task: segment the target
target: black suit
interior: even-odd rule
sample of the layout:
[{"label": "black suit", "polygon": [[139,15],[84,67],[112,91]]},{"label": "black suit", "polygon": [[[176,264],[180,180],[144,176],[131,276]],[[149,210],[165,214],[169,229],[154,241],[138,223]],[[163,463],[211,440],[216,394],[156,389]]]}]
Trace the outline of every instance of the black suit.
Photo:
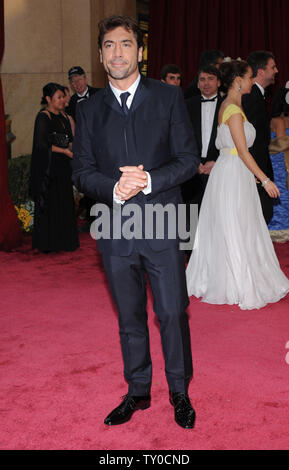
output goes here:
[{"label": "black suit", "polygon": [[[256,138],[253,145],[249,150],[258,165],[265,174],[268,177],[272,180],[274,179],[273,170],[268,148],[271,136],[269,116],[266,107],[265,100],[260,90],[257,85],[253,85],[251,93],[243,96],[242,103],[248,121],[252,123],[256,130]],[[273,201],[261,185],[262,184],[257,184],[257,188],[259,193],[261,203],[264,217],[267,223],[269,223],[273,214]]]},{"label": "black suit", "polygon": [[[198,204],[200,207],[208,179],[209,175],[201,174],[197,174],[192,178],[183,184],[182,189],[184,200],[192,204]],[[189,117],[190,117],[196,140],[199,155],[201,156],[202,152],[202,106],[207,106],[201,103],[201,95],[196,95],[187,100],[186,101]],[[205,164],[206,162],[218,160],[219,150],[215,147],[215,142],[217,134],[218,118],[219,111],[223,98],[218,95],[216,106],[210,139],[206,158],[201,158],[201,163]]]},{"label": "black suit", "polygon": [[[179,185],[196,172],[199,164],[195,143],[181,90],[177,87],[164,84],[158,81],[142,78],[134,96],[128,116],[123,111],[109,86],[95,94],[92,98],[78,105],[77,123],[74,144],[74,183],[92,197],[112,208],[113,204],[113,189],[121,174],[119,166],[144,164],[144,169],[150,173],[153,191],[147,196],[142,192],[125,203],[123,209],[130,203],[135,203],[143,212],[148,204],[171,204],[175,207],[182,201]],[[178,240],[169,239],[167,229],[163,239],[127,240],[122,236],[118,239],[99,240],[98,245],[101,252],[113,296],[119,312],[120,335],[124,362],[124,372],[129,385],[129,395],[146,395],[150,392],[151,378],[151,363],[147,325],[145,271],[149,277],[154,297],[154,307],[159,320],[169,388],[175,392],[185,392],[192,373],[189,326],[185,310],[188,304],[185,277],[183,253],[178,250]],[[118,204],[117,211],[121,210]]]}]

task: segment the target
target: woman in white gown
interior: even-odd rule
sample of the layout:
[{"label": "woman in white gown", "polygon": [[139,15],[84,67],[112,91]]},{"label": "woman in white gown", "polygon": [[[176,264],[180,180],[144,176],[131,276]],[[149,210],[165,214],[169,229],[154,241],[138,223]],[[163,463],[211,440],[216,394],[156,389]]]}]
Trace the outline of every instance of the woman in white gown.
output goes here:
[{"label": "woman in white gown", "polygon": [[247,120],[241,106],[242,94],[250,92],[252,85],[252,70],[245,61],[233,61],[222,65],[220,69],[224,83],[228,89],[228,94],[220,109],[216,145],[220,150],[220,155],[211,172],[202,203],[193,251],[186,271],[188,294],[201,297],[203,301],[213,304],[238,304],[241,309],[261,308],[268,303],[276,302],[289,292],[289,281],[280,268],[263,215],[256,185],[256,178],[272,198],[280,195],[276,185],[262,172],[249,152],[248,147],[252,146],[255,138],[255,128]]}]

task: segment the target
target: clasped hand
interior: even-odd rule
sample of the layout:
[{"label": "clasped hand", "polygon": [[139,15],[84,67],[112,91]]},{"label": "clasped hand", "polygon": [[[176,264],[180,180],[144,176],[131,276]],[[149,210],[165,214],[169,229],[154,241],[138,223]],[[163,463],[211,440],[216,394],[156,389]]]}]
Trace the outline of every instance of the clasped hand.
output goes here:
[{"label": "clasped hand", "polygon": [[148,183],[148,178],[146,173],[142,164],[137,166],[128,166],[120,167],[119,169],[122,173],[122,174],[115,189],[115,193],[117,197],[121,200],[125,201],[130,199],[136,195],[146,187]]},{"label": "clasped hand", "polygon": [[204,174],[209,175],[215,163],[215,161],[209,161],[204,164],[200,163],[198,171],[199,174]]}]

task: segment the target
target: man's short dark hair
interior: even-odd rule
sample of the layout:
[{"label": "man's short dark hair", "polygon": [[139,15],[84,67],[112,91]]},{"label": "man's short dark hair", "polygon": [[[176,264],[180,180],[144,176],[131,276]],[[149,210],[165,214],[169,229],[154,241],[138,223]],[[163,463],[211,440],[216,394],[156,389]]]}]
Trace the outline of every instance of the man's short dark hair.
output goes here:
[{"label": "man's short dark hair", "polygon": [[180,74],[181,76],[181,70],[177,65],[173,64],[166,64],[161,70],[161,79],[164,81],[169,73],[176,74]]},{"label": "man's short dark hair", "polygon": [[200,67],[197,74],[197,80],[199,80],[199,77],[201,73],[206,73],[210,75],[215,75],[219,81],[221,78],[219,70],[215,67],[211,65],[207,65],[209,66]]},{"label": "man's short dark hair", "polygon": [[215,65],[217,64],[219,59],[224,59],[224,53],[220,50],[206,50],[201,54],[200,63],[200,68],[203,67],[210,65]]},{"label": "man's short dark hair", "polygon": [[252,69],[253,73],[252,77],[256,77],[258,72],[258,69],[265,69],[270,58],[271,59],[275,59],[273,54],[268,51],[264,51],[260,50],[262,51],[255,51],[250,53],[247,59],[248,64],[249,64]]},{"label": "man's short dark hair", "polygon": [[143,37],[143,33],[135,20],[127,16],[122,16],[114,15],[104,19],[100,21],[98,27],[99,27],[98,46],[101,51],[102,47],[102,44],[104,36],[106,33],[118,27],[124,27],[127,31],[131,31],[134,35],[137,42],[138,50],[140,47],[144,47]]}]

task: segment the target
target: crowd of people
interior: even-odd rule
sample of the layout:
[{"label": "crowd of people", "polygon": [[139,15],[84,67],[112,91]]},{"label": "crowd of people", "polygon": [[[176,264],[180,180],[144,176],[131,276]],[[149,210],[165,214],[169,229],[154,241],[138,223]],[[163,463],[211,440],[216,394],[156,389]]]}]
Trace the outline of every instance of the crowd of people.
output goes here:
[{"label": "crowd of people", "polygon": [[[105,425],[117,425],[128,421],[136,410],[149,408],[152,373],[146,310],[146,273],[152,288],[155,312],[159,320],[170,402],[174,408],[175,420],[182,428],[193,428],[196,415],[188,395],[188,389],[193,370],[188,319],[186,312],[190,294],[214,304],[236,304],[243,309],[259,308],[271,302],[276,302],[289,292],[289,281],[280,268],[267,227],[273,215],[273,200],[280,198],[280,192],[275,182],[269,151],[270,135],[270,121],[266,109],[264,95],[266,87],[273,84],[278,71],[273,53],[264,51],[251,52],[246,61],[239,60],[225,61],[222,51],[206,51],[202,54],[198,75],[183,95],[181,88],[181,69],[172,64],[163,67],[160,80],[151,80],[140,75],[139,68],[143,53],[143,34],[135,21],[128,17],[114,16],[100,21],[98,45],[100,58],[108,78],[108,87],[98,90],[89,87],[82,67],[73,67],[69,72],[70,85],[75,92],[65,108],[65,88],[51,83],[44,87],[42,104],[46,105],[36,116],[31,171],[31,188],[36,207],[34,246],[44,252],[75,249],[79,245],[74,212],[71,173],[74,185],[91,201],[98,201],[108,206],[111,217],[125,209],[130,200],[144,212],[149,204],[178,207],[184,198],[188,204],[197,203],[199,207],[199,221],[194,245],[186,273],[184,253],[179,249],[179,239],[171,237],[168,226],[164,227],[163,237],[126,237],[121,229],[119,236],[99,240],[98,246],[118,313],[125,377],[129,385],[128,393],[120,404],[105,419]],[[283,124],[275,120],[277,138],[286,138],[283,106],[280,113]],[[126,220],[119,216],[123,227]]]},{"label": "crowd of people", "polygon": [[[68,80],[73,93],[71,97],[69,87],[51,83],[44,86],[42,103],[44,107],[38,115],[35,123],[31,177],[32,194],[36,203],[33,239],[33,247],[46,252],[64,250],[79,246],[78,242],[73,244],[56,241],[62,239],[67,240],[65,233],[71,229],[65,223],[75,224],[75,217],[72,210],[68,219],[58,213],[61,206],[57,201],[52,202],[57,192],[50,187],[50,198],[46,191],[46,213],[43,209],[43,191],[48,180],[48,172],[52,171],[50,178],[59,170],[50,163],[60,161],[59,154],[66,163],[68,178],[70,173],[70,164],[67,158],[72,158],[72,142],[75,129],[76,107],[79,102],[86,100],[100,89],[89,86],[85,72],[81,66],[73,66],[68,73]],[[265,51],[258,51],[250,54],[247,60],[253,71],[254,84],[250,93],[243,94],[242,105],[246,115],[257,131],[254,143],[250,151],[256,161],[272,181],[276,178],[282,194],[275,201],[269,197],[264,187],[257,181],[257,187],[265,220],[269,226],[271,237],[274,241],[289,241],[289,202],[287,177],[289,165],[289,129],[289,116],[289,105],[286,100],[288,88],[283,87],[278,90],[272,105],[271,122],[265,104],[264,95],[266,87],[273,84],[276,73],[278,72],[273,54]],[[201,55],[197,76],[184,92],[184,96],[199,152],[200,162],[197,174],[182,184],[182,197],[187,204],[196,204],[200,208],[210,173],[219,155],[219,150],[216,145],[219,110],[227,92],[220,74],[220,66],[226,58],[221,50],[206,50]],[[181,86],[182,74],[180,67],[175,64],[166,64],[162,69],[160,75],[161,82],[171,85]],[[70,137],[69,146],[70,154],[65,150],[48,152],[49,146],[49,134],[67,132]],[[93,218],[89,212],[96,201],[84,194],[79,203],[86,221],[77,229],[82,232],[89,232]],[[46,97],[47,90],[55,89],[61,96],[58,102],[58,109],[53,108],[53,101],[50,96]],[[62,122],[60,117],[66,117],[65,128],[54,130],[55,121]],[[42,208],[39,213],[39,195],[33,194],[37,185],[37,192],[42,184],[41,200]],[[46,146],[45,156],[39,159],[39,147]],[[46,136],[43,135],[43,121],[47,123]],[[52,116],[51,122],[48,123],[47,118]],[[61,201],[66,200],[58,193]],[[49,210],[49,231],[47,224]],[[43,231],[46,241],[43,245]],[[46,138],[46,143],[38,141]],[[44,176],[46,183],[40,182]],[[60,219],[63,225],[58,225]],[[58,209],[56,212],[54,203]],[[49,239],[47,233],[51,234]]]}]

